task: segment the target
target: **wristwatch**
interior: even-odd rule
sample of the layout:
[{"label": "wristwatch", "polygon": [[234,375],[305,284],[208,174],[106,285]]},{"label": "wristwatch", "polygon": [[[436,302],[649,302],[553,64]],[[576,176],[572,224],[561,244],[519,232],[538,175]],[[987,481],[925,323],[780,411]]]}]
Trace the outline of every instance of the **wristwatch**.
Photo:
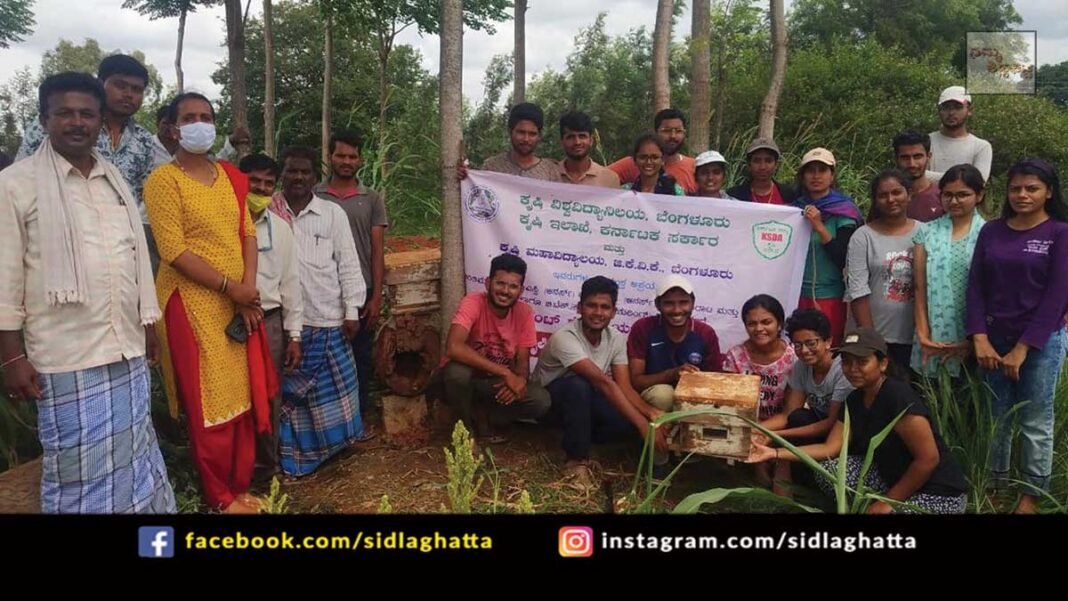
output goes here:
[{"label": "wristwatch", "polygon": [[289,341],[292,342],[301,342],[301,335],[298,333],[293,334],[292,332],[289,336]]}]

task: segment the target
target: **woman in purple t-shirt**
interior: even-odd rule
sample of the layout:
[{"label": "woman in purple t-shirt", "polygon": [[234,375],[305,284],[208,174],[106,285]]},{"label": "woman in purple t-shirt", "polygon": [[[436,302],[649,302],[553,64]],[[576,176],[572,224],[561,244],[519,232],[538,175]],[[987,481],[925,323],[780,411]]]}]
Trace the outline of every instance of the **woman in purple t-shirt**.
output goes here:
[{"label": "woman in purple t-shirt", "polygon": [[[1054,393],[1065,356],[1065,315],[1068,310],[1068,219],[1056,170],[1042,159],[1029,159],[1013,165],[1008,172],[1007,198],[1001,219],[987,223],[979,234],[970,270],[967,297],[966,326],[985,378],[992,390],[994,415],[1001,418],[1017,403],[1024,403],[1013,417],[1020,423],[1021,477],[1027,486],[1016,509],[1016,513],[1035,513],[1040,495],[1049,488],[1053,459]],[[1007,485],[1011,455],[1011,419],[1001,419],[995,440],[991,466],[996,486]]]}]

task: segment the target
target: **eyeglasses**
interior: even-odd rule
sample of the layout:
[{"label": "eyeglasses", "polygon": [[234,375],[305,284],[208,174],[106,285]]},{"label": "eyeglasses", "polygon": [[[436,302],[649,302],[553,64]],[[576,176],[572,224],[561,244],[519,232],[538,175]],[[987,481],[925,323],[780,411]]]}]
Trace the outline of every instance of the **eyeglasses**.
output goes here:
[{"label": "eyeglasses", "polygon": [[658,162],[662,160],[662,155],[637,155],[635,158],[636,162],[641,163],[653,163]]},{"label": "eyeglasses", "polygon": [[810,350],[816,350],[821,340],[817,338],[796,342],[792,342],[792,345],[795,350],[801,350],[802,348],[806,348]]},{"label": "eyeglasses", "polygon": [[686,130],[683,128],[662,128],[657,131],[661,134],[664,135],[685,134]]},{"label": "eyeglasses", "polygon": [[941,193],[941,200],[948,202],[956,201],[959,202],[963,202],[967,199],[975,195],[975,193],[970,191],[965,192],[960,192],[955,194],[946,192]]}]

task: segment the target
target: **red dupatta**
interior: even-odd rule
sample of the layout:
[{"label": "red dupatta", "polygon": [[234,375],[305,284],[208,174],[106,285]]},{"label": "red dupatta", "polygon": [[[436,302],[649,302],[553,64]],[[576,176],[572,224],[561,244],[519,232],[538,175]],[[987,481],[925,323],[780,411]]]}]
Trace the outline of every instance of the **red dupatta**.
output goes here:
[{"label": "red dupatta", "polygon": [[[252,405],[257,433],[270,433],[272,429],[270,414],[271,399],[279,393],[280,387],[276,369],[272,359],[265,327],[262,321],[250,334],[246,344]],[[237,198],[239,211],[239,240],[244,255],[244,233],[246,210],[246,198],[249,191],[249,184],[246,175],[231,163],[220,160],[219,164],[227,175],[235,192]]]}]

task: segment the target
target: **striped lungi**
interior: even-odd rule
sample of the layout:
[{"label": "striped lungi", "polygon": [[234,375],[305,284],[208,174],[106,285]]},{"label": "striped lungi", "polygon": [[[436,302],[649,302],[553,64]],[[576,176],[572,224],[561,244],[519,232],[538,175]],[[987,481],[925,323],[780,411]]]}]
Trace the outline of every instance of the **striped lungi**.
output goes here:
[{"label": "striped lungi", "polygon": [[323,462],[346,447],[349,442],[361,436],[363,432],[359,405],[357,373],[349,341],[344,337],[341,328],[320,328],[304,327],[302,334],[302,361],[298,370],[285,376],[279,434],[281,466],[285,474],[304,475],[312,472]]},{"label": "striped lungi", "polygon": [[44,451],[42,462],[41,504],[43,513],[172,513],[176,511],[175,500],[151,419],[149,378],[144,356],[129,360],[77,371],[41,375],[42,396],[38,403],[38,423],[40,440]]}]

